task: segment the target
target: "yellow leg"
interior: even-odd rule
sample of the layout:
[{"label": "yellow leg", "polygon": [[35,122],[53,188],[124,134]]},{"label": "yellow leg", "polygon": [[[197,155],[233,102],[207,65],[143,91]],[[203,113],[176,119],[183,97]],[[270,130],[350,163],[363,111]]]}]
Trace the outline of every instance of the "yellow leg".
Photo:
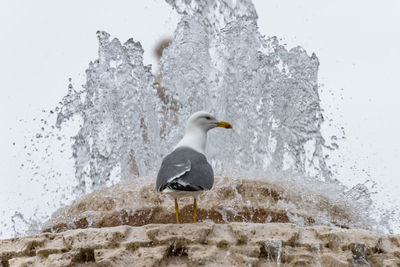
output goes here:
[{"label": "yellow leg", "polygon": [[179,218],[178,203],[176,198],[175,200],[175,204],[176,218],[177,224],[179,224]]},{"label": "yellow leg", "polygon": [[194,223],[196,223],[196,219],[197,205],[197,201],[195,197],[194,199],[194,205],[193,203],[194,211]]}]

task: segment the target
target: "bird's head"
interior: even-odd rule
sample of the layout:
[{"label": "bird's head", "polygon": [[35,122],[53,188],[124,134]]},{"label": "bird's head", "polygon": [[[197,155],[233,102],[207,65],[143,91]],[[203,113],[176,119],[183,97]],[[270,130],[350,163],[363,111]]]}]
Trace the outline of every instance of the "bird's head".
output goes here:
[{"label": "bird's head", "polygon": [[191,115],[187,122],[186,129],[189,130],[197,128],[199,128],[207,132],[207,131],[216,127],[220,127],[228,129],[232,129],[232,125],[228,122],[222,121],[217,120],[214,116],[209,113],[205,111],[199,111]]}]

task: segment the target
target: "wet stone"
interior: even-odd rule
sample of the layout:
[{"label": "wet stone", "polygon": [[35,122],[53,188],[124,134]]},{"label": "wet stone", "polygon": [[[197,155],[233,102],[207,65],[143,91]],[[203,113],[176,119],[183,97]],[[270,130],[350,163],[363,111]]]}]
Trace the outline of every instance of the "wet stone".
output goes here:
[{"label": "wet stone", "polygon": [[282,250],[282,241],[280,240],[275,239],[271,239],[265,241],[264,247],[266,255],[266,256],[269,261],[280,262]]},{"label": "wet stone", "polygon": [[364,265],[368,266],[370,265],[367,259],[368,245],[367,245],[363,243],[355,243],[351,245],[352,257],[353,261],[353,265],[359,266],[363,266]]}]

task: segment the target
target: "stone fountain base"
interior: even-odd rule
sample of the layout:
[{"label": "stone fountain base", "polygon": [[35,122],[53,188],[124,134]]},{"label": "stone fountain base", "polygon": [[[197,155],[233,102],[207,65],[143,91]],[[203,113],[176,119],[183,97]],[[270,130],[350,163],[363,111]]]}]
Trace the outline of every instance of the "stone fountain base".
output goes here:
[{"label": "stone fountain base", "polygon": [[400,266],[400,235],[394,236],[382,235],[364,230],[335,228],[322,226],[302,227],[286,223],[241,223],[219,224],[203,222],[195,224],[151,224],[139,227],[125,226],[71,230],[61,233],[45,233],[37,235],[0,241],[0,262],[5,266],[147,266],[286,266]]},{"label": "stone fountain base", "polygon": [[[197,222],[212,222],[220,224],[235,222],[256,223],[294,223],[301,226],[325,225],[346,228],[355,228],[364,217],[350,209],[346,202],[337,201],[333,198],[328,199],[324,190],[315,190],[311,186],[300,188],[296,185],[283,187],[281,181],[273,182],[245,179],[231,179],[218,177],[215,181],[213,189],[200,195],[198,202]],[[173,199],[169,196],[155,193],[155,177],[144,177],[127,184],[120,184],[95,191],[76,200],[69,206],[62,208],[55,212],[43,228],[44,232],[60,232],[72,229],[96,228],[109,227],[121,225],[140,226],[151,224],[176,223]],[[179,200],[180,212],[180,223],[193,223],[193,198],[183,198]],[[341,196],[336,196],[340,200]]]}]

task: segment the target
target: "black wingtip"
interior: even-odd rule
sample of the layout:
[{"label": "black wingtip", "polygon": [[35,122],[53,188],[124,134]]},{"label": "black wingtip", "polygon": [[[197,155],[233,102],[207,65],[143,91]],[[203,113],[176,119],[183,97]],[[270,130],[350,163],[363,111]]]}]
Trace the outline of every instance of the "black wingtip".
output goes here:
[{"label": "black wingtip", "polygon": [[172,190],[181,191],[200,191],[204,190],[204,188],[200,186],[190,184],[186,184],[184,185],[180,183],[178,182],[180,181],[173,181],[171,182],[166,184],[164,188],[160,191],[162,191],[166,188],[168,188]]}]

